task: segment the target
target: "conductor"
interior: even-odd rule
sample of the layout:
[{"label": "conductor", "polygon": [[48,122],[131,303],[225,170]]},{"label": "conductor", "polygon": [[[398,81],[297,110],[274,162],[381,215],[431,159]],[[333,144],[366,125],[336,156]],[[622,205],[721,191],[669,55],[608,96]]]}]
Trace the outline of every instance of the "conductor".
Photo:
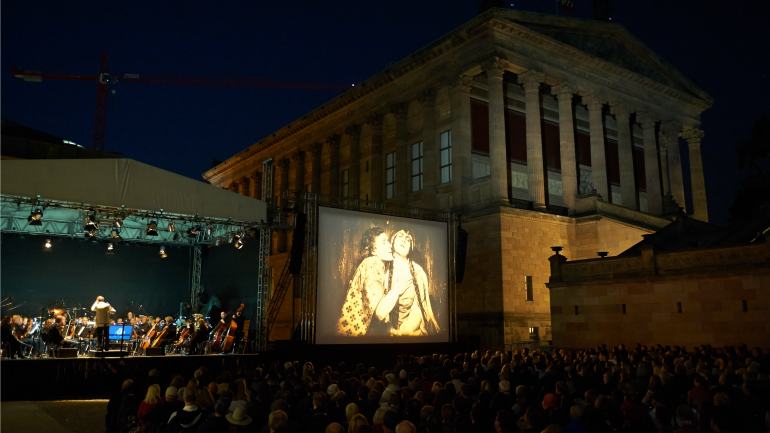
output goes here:
[{"label": "conductor", "polygon": [[109,336],[108,331],[109,321],[110,323],[109,314],[116,313],[116,310],[112,308],[110,304],[105,301],[103,296],[98,296],[95,303],[92,305],[91,310],[96,312],[95,323],[96,328],[95,333],[97,341],[97,348],[100,350],[104,350]]}]

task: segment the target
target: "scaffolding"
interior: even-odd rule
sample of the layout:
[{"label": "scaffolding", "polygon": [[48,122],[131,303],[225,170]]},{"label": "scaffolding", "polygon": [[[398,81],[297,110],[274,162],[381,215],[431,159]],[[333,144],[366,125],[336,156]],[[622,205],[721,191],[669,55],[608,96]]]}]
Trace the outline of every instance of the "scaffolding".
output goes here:
[{"label": "scaffolding", "polygon": [[[257,304],[256,331],[256,350],[263,351],[267,349],[267,345],[268,333],[266,307],[270,289],[270,264],[271,240],[272,227],[268,226],[260,228],[259,235],[259,260],[258,264],[259,274],[257,280]],[[262,192],[262,201],[267,202],[269,209],[273,201],[273,178],[274,174],[273,157],[263,161]]]}]

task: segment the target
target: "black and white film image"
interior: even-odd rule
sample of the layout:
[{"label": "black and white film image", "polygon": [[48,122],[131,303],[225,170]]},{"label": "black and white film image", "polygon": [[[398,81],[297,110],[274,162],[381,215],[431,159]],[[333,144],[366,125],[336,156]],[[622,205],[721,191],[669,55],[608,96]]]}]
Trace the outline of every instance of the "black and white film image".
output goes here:
[{"label": "black and white film image", "polygon": [[316,342],[320,344],[335,344],[448,342],[448,256],[446,223],[388,216],[324,207],[320,207],[319,214],[317,311]]}]

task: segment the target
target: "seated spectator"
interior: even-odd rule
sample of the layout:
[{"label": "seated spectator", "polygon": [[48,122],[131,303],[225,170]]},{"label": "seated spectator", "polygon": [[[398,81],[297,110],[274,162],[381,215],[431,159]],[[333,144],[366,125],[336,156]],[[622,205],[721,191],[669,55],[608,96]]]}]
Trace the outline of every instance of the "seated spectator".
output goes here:
[{"label": "seated spectator", "polygon": [[122,383],[121,391],[113,395],[109,400],[107,406],[107,414],[105,417],[107,432],[115,431],[119,429],[117,424],[121,407],[123,403],[129,396],[133,395],[133,380],[129,379]]},{"label": "seated spectator", "polygon": [[203,410],[196,406],[197,398],[195,390],[191,388],[184,388],[184,408],[173,413],[169,419],[167,428],[170,433],[177,433],[182,431],[195,429],[204,419]]},{"label": "seated spectator", "polygon": [[706,379],[699,375],[695,375],[694,380],[694,387],[688,391],[688,404],[694,407],[706,401],[710,400],[709,385]]},{"label": "seated spectator", "polygon": [[348,433],[360,433],[359,431],[360,427],[364,425],[368,426],[369,424],[366,418],[363,415],[359,414],[353,417],[350,422],[348,429]]},{"label": "seated spectator", "polygon": [[210,382],[208,386],[208,388],[210,392],[214,398],[218,398],[219,394],[218,385],[216,382]]},{"label": "seated spectator", "polygon": [[382,429],[383,433],[394,433],[398,423],[401,421],[397,413],[393,410],[387,410],[383,416]]},{"label": "seated spectator", "polygon": [[286,433],[289,429],[289,420],[287,415],[285,411],[281,410],[276,410],[271,412],[269,416],[267,427],[269,433]]},{"label": "seated spectator", "polygon": [[173,387],[167,387],[164,398],[164,403],[156,406],[147,412],[147,414],[142,417],[142,425],[146,427],[146,430],[153,431],[163,423],[167,422],[172,414],[178,410],[181,410],[184,406],[183,402],[177,400],[177,389]]},{"label": "seated spectator", "polygon": [[229,411],[234,413],[236,408],[240,407],[245,411],[247,411],[249,407],[250,401],[250,397],[248,393],[246,384],[245,379],[238,379],[236,382],[237,387],[236,391],[237,391],[230,406]]},{"label": "seated spectator", "polygon": [[375,413],[373,417],[371,426],[372,426],[373,431],[379,433],[383,432],[383,428],[382,426],[385,413],[389,411],[390,409],[386,407],[380,407]]},{"label": "seated spectator", "polygon": [[214,412],[210,414],[206,420],[200,426],[197,433],[230,433],[230,422],[226,417],[228,414],[228,410],[230,402],[227,400],[218,400],[214,407]]},{"label": "seated spectator", "polygon": [[496,432],[510,433],[514,433],[518,431],[517,427],[516,422],[513,416],[510,412],[502,411],[496,415],[494,426]]},{"label": "seated spectator", "polygon": [[216,402],[210,392],[207,388],[197,389],[196,395],[197,395],[196,405],[203,410],[204,414],[207,416],[215,410],[215,406]]},{"label": "seated spectator", "polygon": [[226,420],[230,423],[230,427],[232,432],[238,432],[247,431],[246,427],[252,423],[252,418],[245,414],[245,410],[239,407],[231,414],[226,414]]},{"label": "seated spectator", "polygon": [[397,425],[395,431],[397,433],[416,433],[417,431],[415,425],[408,421],[403,421]]},{"label": "seated spectator", "polygon": [[346,406],[345,413],[346,422],[343,424],[346,425],[349,423],[353,416],[359,414],[359,410],[357,405],[353,403],[351,403]]},{"label": "seated spectator", "polygon": [[152,384],[148,389],[145,397],[140,406],[137,414],[137,418],[140,423],[142,421],[142,417],[155,407],[164,403],[164,400],[160,396],[160,386],[157,384]]}]

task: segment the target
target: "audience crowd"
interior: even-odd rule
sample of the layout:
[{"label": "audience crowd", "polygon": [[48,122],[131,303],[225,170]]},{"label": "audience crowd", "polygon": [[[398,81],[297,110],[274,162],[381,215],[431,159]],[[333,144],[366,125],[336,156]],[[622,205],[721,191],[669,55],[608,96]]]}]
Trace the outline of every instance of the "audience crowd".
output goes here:
[{"label": "audience crowd", "polygon": [[534,433],[625,432],[629,433],[768,432],[770,428],[770,387],[768,383],[770,360],[759,348],[735,347],[648,347],[640,345],[629,349],[622,345],[614,348],[603,346],[581,351],[562,350],[471,353],[455,355],[397,356],[393,368],[382,371],[361,364],[325,366],[294,362],[260,364],[250,368],[242,365],[235,371],[208,371],[205,367],[174,376],[169,383],[159,383],[160,371],[152,370],[148,377],[124,381],[122,389],[110,398],[106,420],[108,433],[246,432],[419,433],[485,432]]}]

